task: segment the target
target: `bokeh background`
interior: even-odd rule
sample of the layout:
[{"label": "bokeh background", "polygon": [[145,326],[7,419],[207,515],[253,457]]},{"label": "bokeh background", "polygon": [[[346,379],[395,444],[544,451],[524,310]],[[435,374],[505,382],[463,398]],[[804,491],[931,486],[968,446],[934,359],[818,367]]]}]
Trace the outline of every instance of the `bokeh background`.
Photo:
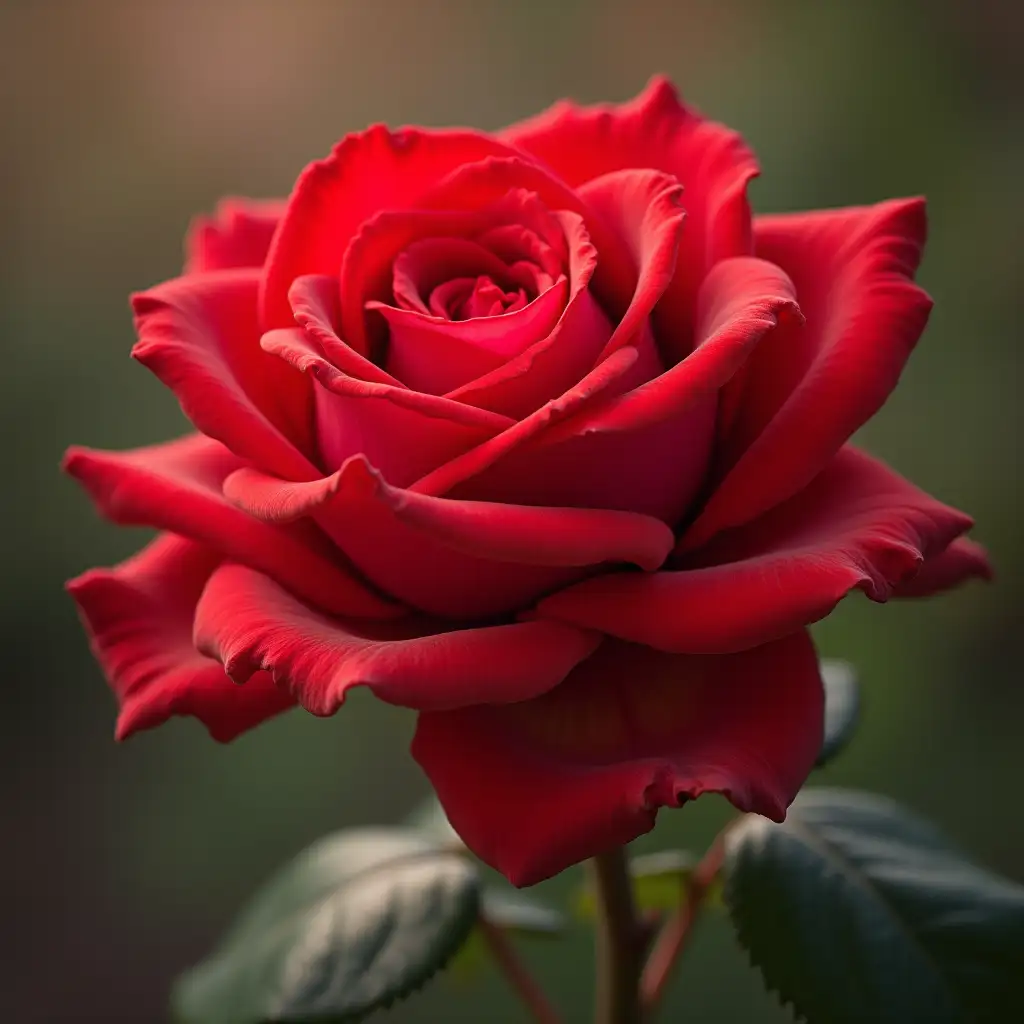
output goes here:
[{"label": "bokeh background", "polygon": [[[412,716],[356,696],[337,718],[319,721],[296,711],[223,748],[182,719],[116,747],[113,702],[89,653],[61,583],[89,566],[119,561],[146,538],[102,523],[56,465],[69,442],[119,449],[171,437],[185,428],[173,397],[131,359],[127,293],[176,274],[188,219],[224,194],[284,195],[304,163],[325,153],[337,138],[372,121],[499,127],[568,94],[584,101],[628,98],[656,71],[669,72],[694,104],[745,132],[764,163],[752,196],[759,211],[858,203],[923,192],[930,198],[931,240],[921,278],[938,302],[931,324],[893,399],[860,440],[941,498],[971,511],[1001,573],[998,582],[932,601],[879,608],[854,597],[815,632],[823,652],[859,663],[867,708],[858,742],[820,781],[884,790],[932,817],[982,861],[1024,882],[1024,752],[1019,657],[1024,546],[1020,525],[1019,453],[1024,141],[1020,128],[1024,7],[1011,0],[748,0],[383,0],[343,2],[192,0],[3,0],[0,4],[0,335],[2,339],[3,579],[0,613],[7,711],[3,716],[0,1020],[159,1022],[172,976],[206,951],[242,900],[277,864],[325,831],[350,823],[395,821],[428,791],[406,751]],[[764,1022],[787,1019],[764,993],[724,921],[709,916],[674,988],[665,1020]],[[520,1021],[524,1015],[489,969],[474,978],[443,979],[390,1014],[391,1021]],[[527,951],[571,1023],[588,1019],[590,952],[586,926],[574,925],[564,945]],[[727,809],[712,798],[663,819],[637,848],[706,844]],[[577,877],[571,873],[538,893],[564,903]]]}]

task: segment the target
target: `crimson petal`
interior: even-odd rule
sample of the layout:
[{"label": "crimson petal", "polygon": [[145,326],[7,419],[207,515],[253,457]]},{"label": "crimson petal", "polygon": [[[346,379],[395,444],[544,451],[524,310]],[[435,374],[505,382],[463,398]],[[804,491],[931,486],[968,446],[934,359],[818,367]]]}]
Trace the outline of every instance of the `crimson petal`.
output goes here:
[{"label": "crimson petal", "polygon": [[570,102],[560,102],[547,111],[502,131],[501,138],[546,163],[574,188],[610,172],[639,167],[661,170],[682,181],[687,222],[680,244],[675,274],[655,314],[656,329],[674,359],[682,358],[690,348],[685,325],[692,323],[698,284],[716,261],[752,253],[750,210],[745,191],[750,180],[759,173],[757,162],[740,135],[683,105],[670,81],[660,76],[653,78],[643,93],[625,104],[582,107]]},{"label": "crimson petal", "polygon": [[425,394],[382,380],[360,379],[339,371],[323,354],[307,331],[296,328],[271,331],[262,337],[262,346],[316,381],[315,402],[321,459],[327,467],[334,470],[355,454],[365,454],[395,485],[406,485],[509,429],[514,422],[506,417],[441,397]]},{"label": "crimson petal", "polygon": [[138,731],[154,727],[175,715],[190,715],[202,721],[214,739],[225,742],[295,704],[289,693],[275,686],[269,674],[259,672],[244,690],[233,684],[219,663],[199,653],[191,640],[196,602],[220,558],[215,552],[186,539],[165,533],[129,560],[112,569],[92,569],[66,585],[79,608],[95,654],[121,704],[116,733],[119,741]]},{"label": "crimson petal", "polygon": [[[656,516],[675,526],[705,482],[713,442],[718,390],[737,370],[762,338],[781,323],[800,318],[791,281],[778,267],[758,259],[742,257],[717,263],[703,283],[698,309],[697,346],[689,356],[664,373],[626,393],[597,402],[540,434],[535,440],[517,448],[458,491],[460,496],[505,501],[621,508]],[[665,452],[673,453],[671,472],[666,472]]]},{"label": "crimson petal", "polygon": [[[326,158],[312,163],[302,172],[288,201],[287,208],[268,255],[261,295],[262,321],[265,329],[290,326],[292,319],[287,294],[294,279],[305,274],[339,274],[347,246],[364,221],[380,210],[408,209],[432,185],[459,166],[494,155],[508,155],[508,147],[486,134],[463,130],[430,131],[409,127],[392,132],[380,124],[361,132],[347,135]],[[355,345],[356,339],[346,335],[346,340]]]},{"label": "crimson petal", "polygon": [[933,555],[940,553],[972,524],[969,517],[933,499],[878,461],[847,445],[815,481],[792,499],[747,525],[718,535],[707,547],[689,556],[678,569],[645,576],[616,574],[586,581],[541,601],[538,613],[673,652],[729,652],[753,647],[825,617],[849,591],[859,587],[874,601],[885,601]]},{"label": "crimson petal", "polygon": [[185,413],[201,432],[222,442],[236,454],[281,475],[296,479],[307,479],[318,474],[307,456],[313,451],[310,385],[298,374],[261,350],[256,304],[259,275],[255,269],[216,272],[179,278],[132,297],[139,340],[131,353],[176,394]]},{"label": "crimson petal", "polygon": [[992,580],[994,573],[988,555],[983,547],[970,539],[961,537],[952,542],[947,548],[926,560],[918,573],[894,588],[894,596],[903,598],[931,596],[957,586],[973,578]]},{"label": "crimson petal", "polygon": [[355,456],[330,478],[303,485],[282,481],[250,469],[241,469],[225,481],[225,494],[251,514],[272,522],[287,522],[310,514],[362,571],[381,588],[430,614],[478,619],[519,608],[538,595],[579,576],[566,570],[627,561],[646,569],[657,569],[673,546],[672,530],[656,519],[631,513],[593,509],[554,508],[460,501],[427,496],[389,486],[363,456]]},{"label": "crimson petal", "polygon": [[780,333],[758,351],[723,396],[722,431],[718,447],[722,468],[717,488],[683,542],[684,549],[693,550],[718,531],[740,525],[796,493],[821,470],[858,427],[879,409],[894,386],[926,323],[931,304],[926,294],[911,281],[922,251],[926,229],[924,205],[921,200],[901,200],[869,207],[758,218],[756,225],[757,254],[780,265],[793,279],[807,325]]},{"label": "crimson petal", "polygon": [[334,613],[382,619],[400,611],[346,572],[325,538],[308,523],[280,526],[261,522],[226,502],[221,490],[224,479],[244,464],[220,444],[198,434],[167,443],[123,452],[103,452],[73,446],[65,456],[64,468],[84,486],[103,513],[119,524],[148,526],[181,534],[271,575],[300,596]]},{"label": "crimson petal", "polygon": [[499,707],[484,706],[421,714],[412,750],[433,785],[452,824],[471,850],[518,886],[534,884],[582,860],[628,842],[653,828],[659,807],[676,807],[707,792],[722,793],[738,808],[780,820],[814,764],[823,736],[823,693],[814,649],[805,631],[741,654],[722,656],[679,656],[609,640],[557,687],[537,699]]},{"label": "crimson petal", "polygon": [[263,265],[274,233],[285,209],[284,200],[256,200],[236,198],[225,198],[218,203],[213,216],[202,216],[195,219],[190,227],[186,242],[185,274],[240,268],[257,268]]},{"label": "crimson petal", "polygon": [[329,716],[343,703],[350,687],[369,686],[382,701],[420,709],[448,709],[484,701],[498,703],[532,698],[556,685],[601,642],[596,634],[552,623],[526,623],[456,630],[418,618],[384,624],[356,623],[328,618],[303,605],[268,578],[242,566],[227,564],[215,571],[204,591],[196,615],[196,642],[199,649],[219,659],[233,679],[244,683],[261,670],[266,670],[312,714]]}]

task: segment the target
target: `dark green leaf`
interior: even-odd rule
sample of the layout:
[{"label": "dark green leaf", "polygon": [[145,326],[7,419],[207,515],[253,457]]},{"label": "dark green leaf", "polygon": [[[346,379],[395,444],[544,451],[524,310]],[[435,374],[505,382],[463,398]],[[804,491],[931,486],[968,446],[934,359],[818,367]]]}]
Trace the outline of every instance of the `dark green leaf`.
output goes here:
[{"label": "dark green leaf", "polygon": [[856,675],[851,665],[845,662],[834,660],[824,660],[821,664],[821,671],[825,692],[825,719],[823,744],[816,763],[818,768],[830,761],[846,746],[857,726],[860,715],[860,693]]},{"label": "dark green leaf", "polygon": [[839,790],[811,789],[799,796],[783,825],[749,814],[727,833],[725,897],[740,938],[770,987],[812,1024],[912,1024],[995,1024],[1024,1018],[1024,888],[968,862],[938,832],[891,801],[871,795]]},{"label": "dark green leaf", "polygon": [[365,828],[341,832],[320,841],[280,872],[256,897],[231,930],[218,950],[179,981],[174,1000],[179,1017],[191,1024],[255,1024],[268,1021],[317,1022],[356,1020],[417,988],[436,972],[465,940],[475,923],[480,899],[477,869],[463,857],[441,849],[431,839],[406,828]]}]

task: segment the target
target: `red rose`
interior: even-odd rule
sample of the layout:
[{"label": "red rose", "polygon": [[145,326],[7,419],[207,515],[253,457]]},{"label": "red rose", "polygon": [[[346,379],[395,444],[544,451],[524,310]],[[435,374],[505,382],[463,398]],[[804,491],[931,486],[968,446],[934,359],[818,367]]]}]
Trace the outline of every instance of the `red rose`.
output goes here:
[{"label": "red rose", "polygon": [[972,523],[845,442],[889,394],[929,315],[929,298],[911,281],[925,238],[924,204],[916,199],[831,211],[751,218],[744,189],[758,167],[739,136],[684,107],[662,79],[628,105],[587,108],[566,104],[493,136],[473,131],[369,128],[306,169],[286,203],[230,202],[192,232],[185,275],[135,297],[139,360],[173,390],[199,433],[166,444],[119,454],[72,449],[66,465],[112,520],[166,531],[133,559],[112,570],[93,570],[69,584],[121,704],[120,738],[177,714],[195,715],[222,741],[297,702],[316,715],[332,714],[356,684],[420,713],[413,751],[467,845],[518,884],[530,883],[652,828],[657,811],[710,791],[778,820],[811,769],[822,737],[822,687],[807,627],[855,588],[880,602],[897,593],[925,594],[988,571],[983,551],[960,536]]}]

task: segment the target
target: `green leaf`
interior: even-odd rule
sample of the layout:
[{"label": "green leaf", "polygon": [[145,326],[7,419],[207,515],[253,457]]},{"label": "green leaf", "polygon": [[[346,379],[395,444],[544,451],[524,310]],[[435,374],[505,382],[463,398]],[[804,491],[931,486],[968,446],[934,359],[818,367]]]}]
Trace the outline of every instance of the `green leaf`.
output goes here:
[{"label": "green leaf", "polygon": [[853,667],[846,662],[835,660],[822,660],[821,672],[825,693],[825,720],[823,744],[815,765],[820,767],[833,759],[846,745],[854,733],[860,717],[860,694],[857,678]]},{"label": "green leaf", "polygon": [[561,935],[565,931],[566,923],[564,917],[557,911],[512,888],[491,887],[483,891],[481,914],[498,927],[510,932],[527,936],[548,937]]},{"label": "green leaf", "polygon": [[180,979],[173,996],[177,1014],[191,1024],[257,1024],[261,1022],[333,1022],[357,1020],[418,988],[445,964],[470,933],[477,917],[480,896],[478,871],[466,858],[440,848],[432,839],[404,828],[361,828],[337,833],[316,843],[274,877],[254,899],[212,956]]},{"label": "green leaf", "polygon": [[1024,888],[972,864],[930,826],[887,799],[851,791],[812,789],[799,796],[782,825],[749,814],[730,829],[726,837],[725,898],[740,938],[770,988],[812,1024],[909,1024],[993,1024],[1024,1018]]}]

